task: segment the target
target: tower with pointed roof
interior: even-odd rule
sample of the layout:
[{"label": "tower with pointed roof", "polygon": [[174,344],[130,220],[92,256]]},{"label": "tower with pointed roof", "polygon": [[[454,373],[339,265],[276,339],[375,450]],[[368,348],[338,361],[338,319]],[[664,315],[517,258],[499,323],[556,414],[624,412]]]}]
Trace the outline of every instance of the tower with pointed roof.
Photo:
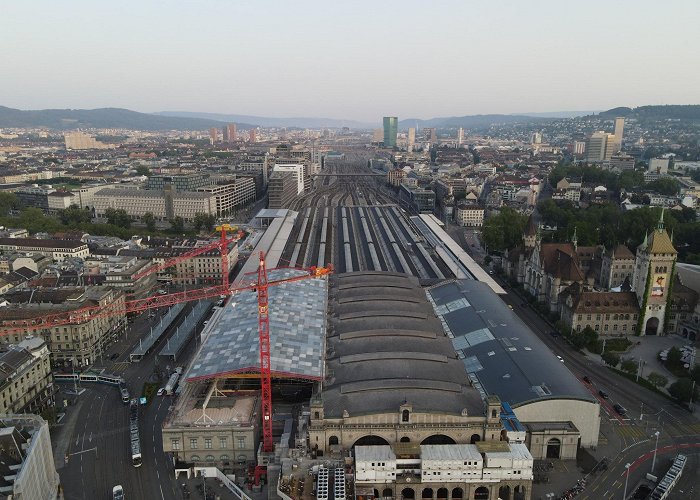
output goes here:
[{"label": "tower with pointed roof", "polygon": [[664,331],[664,321],[669,289],[672,279],[673,266],[677,257],[677,252],[665,228],[664,221],[664,211],[663,209],[656,229],[646,235],[644,241],[637,247],[632,290],[636,293],[640,305],[641,327],[640,335],[661,335]]}]

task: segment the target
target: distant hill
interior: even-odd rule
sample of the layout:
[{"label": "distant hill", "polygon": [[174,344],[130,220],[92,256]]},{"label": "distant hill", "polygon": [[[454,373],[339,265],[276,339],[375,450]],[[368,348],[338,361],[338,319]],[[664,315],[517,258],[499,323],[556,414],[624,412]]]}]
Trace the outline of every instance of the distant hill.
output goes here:
[{"label": "distant hill", "polygon": [[600,113],[598,116],[607,117],[612,117],[621,116],[639,119],[670,119],[693,120],[700,120],[700,105],[648,105],[635,108],[623,107],[614,108]]},{"label": "distant hill", "polygon": [[169,117],[137,112],[125,109],[115,108],[104,108],[89,110],[75,109],[21,110],[0,106],[0,127],[45,127],[63,130],[79,128],[119,128],[135,130],[204,130],[211,127],[220,127],[222,122],[206,119],[182,117]]},{"label": "distant hill", "polygon": [[380,124],[367,123],[350,120],[327,118],[301,117],[283,118],[253,116],[249,115],[225,114],[176,111],[163,111],[163,112],[154,113],[161,116],[178,117],[199,118],[239,124],[244,123],[255,124],[256,126],[267,127],[308,128],[335,128],[346,127],[358,129],[374,128],[380,126]]},{"label": "distant hill", "polygon": [[489,115],[472,115],[457,117],[442,117],[425,120],[417,119],[407,119],[399,121],[399,128],[405,129],[411,127],[423,128],[427,127],[444,128],[468,128],[483,127],[498,124],[524,123],[549,121],[553,118],[536,117],[519,115],[487,114]]}]

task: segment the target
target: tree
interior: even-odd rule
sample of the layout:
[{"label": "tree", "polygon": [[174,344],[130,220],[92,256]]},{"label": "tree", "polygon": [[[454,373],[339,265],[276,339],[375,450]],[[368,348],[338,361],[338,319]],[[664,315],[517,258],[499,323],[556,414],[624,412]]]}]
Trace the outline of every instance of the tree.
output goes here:
[{"label": "tree", "polygon": [[612,367],[616,367],[620,361],[620,356],[612,352],[604,352],[601,357],[605,363],[606,364]]},{"label": "tree", "polygon": [[199,232],[203,228],[209,231],[213,229],[214,225],[216,222],[216,217],[212,214],[196,213],[193,219],[193,226],[195,231]]},{"label": "tree", "polygon": [[696,383],[700,383],[700,365],[696,364],[690,371],[690,375],[691,379],[695,381]]},{"label": "tree", "polygon": [[78,226],[82,224],[87,224],[91,222],[91,213],[89,208],[81,209],[76,205],[72,205],[61,212],[59,217],[62,223],[69,226]]},{"label": "tree", "polygon": [[156,227],[154,214],[150,212],[146,212],[141,218],[142,222],[146,225],[146,228],[150,231],[154,231]]},{"label": "tree", "polygon": [[666,177],[662,177],[646,184],[646,189],[651,190],[660,194],[672,196],[678,194],[680,186],[677,180],[670,178]]},{"label": "tree", "polygon": [[11,210],[19,208],[19,201],[16,194],[8,192],[0,192],[0,215],[4,216],[9,214]]},{"label": "tree", "polygon": [[682,362],[682,356],[681,352],[678,348],[674,346],[669,350],[666,363],[667,363],[669,367],[677,367],[681,366]]},{"label": "tree", "polygon": [[146,176],[148,177],[152,175],[152,174],[151,170],[146,166],[144,165],[140,165],[136,167],[136,173],[141,176]]},{"label": "tree", "polygon": [[176,217],[171,220],[170,219],[171,229],[172,231],[178,233],[182,233],[184,230],[184,221],[182,217],[176,216]]},{"label": "tree", "polygon": [[667,385],[668,381],[667,377],[655,372],[651,372],[647,377],[648,382],[652,384],[655,388],[663,388]]},{"label": "tree", "polygon": [[515,247],[522,241],[522,237],[527,221],[527,217],[510,208],[504,208],[501,213],[488,219],[484,224],[482,231],[482,239],[487,248],[491,252],[508,250]]},{"label": "tree", "polygon": [[621,369],[626,372],[632,374],[636,373],[638,368],[638,366],[637,362],[633,359],[626,359],[622,361],[621,365]]},{"label": "tree", "polygon": [[697,399],[697,389],[693,392],[693,381],[688,378],[681,378],[669,386],[668,391],[670,395],[679,401],[684,402],[690,401],[692,395],[694,400]]},{"label": "tree", "polygon": [[106,208],[105,213],[105,217],[107,218],[108,224],[110,224],[127,229],[130,228],[131,223],[131,219],[127,212],[123,209]]}]

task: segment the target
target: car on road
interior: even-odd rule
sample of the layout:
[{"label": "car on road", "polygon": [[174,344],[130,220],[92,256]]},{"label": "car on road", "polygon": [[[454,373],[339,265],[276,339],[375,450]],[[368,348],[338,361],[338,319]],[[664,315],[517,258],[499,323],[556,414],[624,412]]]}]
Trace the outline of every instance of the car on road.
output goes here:
[{"label": "car on road", "polygon": [[626,416],[627,412],[626,408],[624,408],[621,404],[617,403],[613,405],[614,410],[620,415],[622,416]]},{"label": "car on road", "polygon": [[159,388],[157,392],[157,395],[160,396],[164,395],[166,391],[165,392],[165,388]]},{"label": "car on road", "polygon": [[598,392],[600,396],[604,399],[609,399],[609,394],[605,391],[601,389]]},{"label": "car on road", "polygon": [[589,384],[591,383],[591,379],[586,375],[583,377],[583,381]]},{"label": "car on road", "polygon": [[112,360],[114,360],[118,358],[120,354],[121,353],[113,353],[110,357],[109,359]]},{"label": "car on road", "polygon": [[557,355],[557,359],[561,362],[564,363],[564,359],[561,356]]},{"label": "car on road", "polygon": [[113,487],[113,500],[124,500],[124,495],[123,488],[121,485],[117,485]]}]

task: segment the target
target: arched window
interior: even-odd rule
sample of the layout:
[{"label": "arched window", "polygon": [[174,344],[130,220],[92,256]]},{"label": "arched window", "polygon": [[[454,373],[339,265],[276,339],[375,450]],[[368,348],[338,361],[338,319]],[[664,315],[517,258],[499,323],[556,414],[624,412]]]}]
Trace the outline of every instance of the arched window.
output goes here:
[{"label": "arched window", "polygon": [[197,455],[192,455],[191,457],[191,461],[195,462],[200,461],[200,457]]},{"label": "arched window", "polygon": [[410,413],[409,410],[406,409],[402,411],[402,422],[409,422]]},{"label": "arched window", "polygon": [[330,436],[329,439],[329,446],[338,445],[339,443],[338,437],[336,436]]},{"label": "arched window", "polygon": [[213,462],[215,459],[213,455],[208,455],[205,457],[205,461],[209,462]]},{"label": "arched window", "polygon": [[221,455],[220,460],[225,461],[229,461],[230,459],[229,455],[223,454],[225,455]]},{"label": "arched window", "polygon": [[400,438],[400,442],[410,442],[410,438],[406,436],[404,436]]}]

